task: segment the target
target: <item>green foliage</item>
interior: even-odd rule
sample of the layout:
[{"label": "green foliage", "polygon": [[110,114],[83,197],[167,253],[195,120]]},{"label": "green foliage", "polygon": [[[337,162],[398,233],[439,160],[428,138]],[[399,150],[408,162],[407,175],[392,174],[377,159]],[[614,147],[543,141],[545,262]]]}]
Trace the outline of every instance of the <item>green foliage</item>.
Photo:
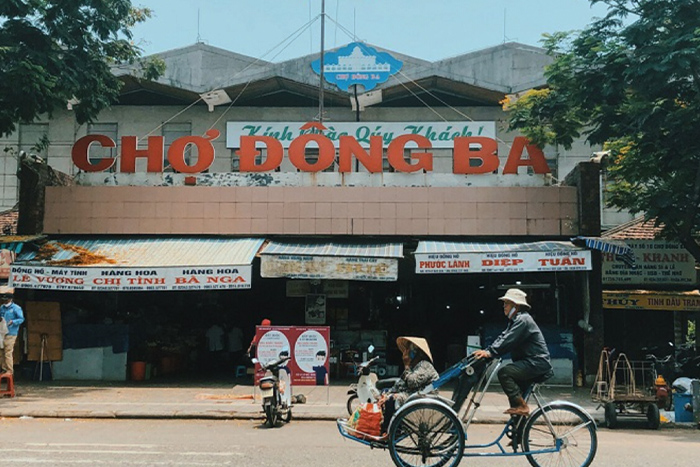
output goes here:
[{"label": "green foliage", "polygon": [[163,64],[157,61],[146,62],[140,59],[141,50],[131,42],[132,35],[130,28],[151,16],[150,10],[133,8],[130,0],[0,0],[0,137],[14,132],[16,123],[28,123],[45,113],[50,115],[56,109],[65,108],[68,101],[75,98],[78,102],[73,107],[77,121],[83,123],[90,121],[102,110],[115,101],[118,96],[121,81],[110,72],[110,66],[118,64],[141,64],[143,78],[152,79],[162,74]]},{"label": "green foliage", "polygon": [[525,95],[515,102],[505,102],[504,108],[509,111],[510,127],[521,131],[539,145],[553,144],[569,147],[583,133],[590,144],[603,144],[610,155],[607,161],[611,205],[645,215],[664,227],[664,236],[681,242],[700,261],[700,248],[692,237],[700,224],[700,114],[700,0],[590,0],[608,5],[608,14],[579,32],[558,33],[544,37],[543,46],[555,61],[546,69],[547,92],[536,91],[536,99]]}]

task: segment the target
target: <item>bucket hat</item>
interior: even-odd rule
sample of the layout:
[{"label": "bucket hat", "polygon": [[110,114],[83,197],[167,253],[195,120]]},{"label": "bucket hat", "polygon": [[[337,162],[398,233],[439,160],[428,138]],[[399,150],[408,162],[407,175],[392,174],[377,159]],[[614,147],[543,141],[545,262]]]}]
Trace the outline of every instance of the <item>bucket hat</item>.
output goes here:
[{"label": "bucket hat", "polygon": [[498,299],[503,301],[507,300],[510,301],[518,305],[526,307],[531,308],[526,299],[527,295],[525,292],[519,289],[512,288],[507,290],[505,295]]},{"label": "bucket hat", "polygon": [[402,353],[411,343],[424,352],[430,361],[431,362],[433,361],[430,349],[426,339],[419,337],[402,336],[397,338],[397,346]]}]

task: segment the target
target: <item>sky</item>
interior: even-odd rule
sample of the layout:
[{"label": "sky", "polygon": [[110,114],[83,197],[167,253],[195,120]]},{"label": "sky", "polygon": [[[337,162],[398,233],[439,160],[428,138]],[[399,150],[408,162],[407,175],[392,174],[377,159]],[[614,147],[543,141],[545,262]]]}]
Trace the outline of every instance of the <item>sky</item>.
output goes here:
[{"label": "sky", "polygon": [[[325,50],[357,40],[395,52],[430,61],[434,61],[513,41],[539,47],[543,33],[583,29],[593,18],[605,16],[605,5],[591,6],[589,0],[325,0],[326,16]],[[152,18],[134,28],[134,42],[142,48],[145,55],[162,52],[191,45],[199,41],[234,52],[272,62],[278,62],[320,51],[320,18],[307,28],[309,22],[320,15],[322,0],[132,0],[133,5],[150,8],[153,12]]]}]

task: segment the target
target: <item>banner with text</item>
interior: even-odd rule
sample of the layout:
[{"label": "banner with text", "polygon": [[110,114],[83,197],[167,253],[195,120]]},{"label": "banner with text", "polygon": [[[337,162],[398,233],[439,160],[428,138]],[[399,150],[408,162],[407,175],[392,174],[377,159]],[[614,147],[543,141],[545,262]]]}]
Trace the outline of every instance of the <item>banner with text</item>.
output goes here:
[{"label": "banner with text", "polygon": [[396,281],[398,277],[398,260],[390,258],[358,257],[314,256],[284,255],[261,255],[261,276],[265,278],[273,278],[284,277],[300,279],[339,279],[377,281]]},{"label": "banner with text", "polygon": [[635,258],[635,268],[618,259],[612,254],[602,254],[602,280],[604,284],[628,284],[632,285],[655,284],[684,284],[691,285],[696,283],[695,259],[681,244],[660,240],[641,240],[625,239],[625,243],[633,250]]},{"label": "banner with text", "polygon": [[[341,136],[353,136],[362,146],[369,147],[370,136],[382,136],[384,148],[389,145],[396,137],[409,134],[424,136],[430,141],[433,148],[453,148],[453,139],[457,137],[478,136],[496,138],[496,129],[495,122],[482,122],[464,121],[462,122],[341,122],[325,123],[326,129],[322,134],[330,139],[337,149]],[[318,130],[303,129],[307,122],[238,122],[228,121],[226,129],[226,148],[239,148],[241,136],[267,136],[278,140],[287,149],[292,141],[298,137]],[[413,143],[408,143],[406,147],[411,149]]]},{"label": "banner with text", "polygon": [[680,311],[696,312],[700,311],[700,295],[696,294],[693,295],[680,293],[666,293],[662,292],[654,293],[643,293],[611,291],[603,291],[603,308],[608,309],[649,310]]},{"label": "banner with text", "polygon": [[[280,379],[292,385],[329,385],[329,374],[330,328],[326,326],[307,327],[293,326],[256,326],[256,357],[259,362],[265,363],[276,360],[285,354],[291,357],[280,369]],[[266,374],[258,362],[255,367],[255,384]]]},{"label": "banner with text", "polygon": [[17,288],[59,290],[122,291],[160,291],[183,290],[244,289],[251,288],[251,265],[231,266],[220,266],[200,268],[169,267],[165,268],[135,268],[61,267],[13,265],[11,269],[10,285]]},{"label": "banner with text", "polygon": [[570,251],[506,252],[462,253],[442,253],[416,254],[416,273],[423,274],[468,273],[503,272],[569,271],[591,270],[591,256],[589,250],[572,250]]}]

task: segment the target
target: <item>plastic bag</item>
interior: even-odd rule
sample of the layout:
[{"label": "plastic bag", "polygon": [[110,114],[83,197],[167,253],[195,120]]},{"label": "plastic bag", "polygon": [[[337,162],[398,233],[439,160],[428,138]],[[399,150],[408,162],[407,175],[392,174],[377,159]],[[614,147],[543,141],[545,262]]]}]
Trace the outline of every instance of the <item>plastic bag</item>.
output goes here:
[{"label": "plastic bag", "polygon": [[[366,439],[373,437],[379,437],[383,415],[381,407],[375,403],[364,403],[356,410],[357,416],[357,420],[354,426],[355,435],[359,438]],[[354,413],[352,418],[356,418]]]}]

